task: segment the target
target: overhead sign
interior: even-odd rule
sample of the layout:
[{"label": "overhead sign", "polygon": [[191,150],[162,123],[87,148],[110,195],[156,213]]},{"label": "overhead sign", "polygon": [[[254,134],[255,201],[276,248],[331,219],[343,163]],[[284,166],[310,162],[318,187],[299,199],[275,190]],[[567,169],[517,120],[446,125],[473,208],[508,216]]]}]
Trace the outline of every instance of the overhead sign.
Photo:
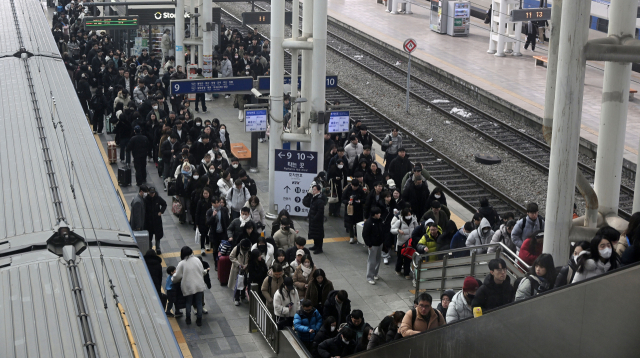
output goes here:
[{"label": "overhead sign", "polygon": [[[266,91],[270,91],[270,76],[258,76],[258,90]],[[338,84],[338,80],[337,76],[326,76],[326,88],[336,88]],[[284,85],[291,85],[291,76],[284,76]],[[298,89],[302,88],[301,87],[301,76],[298,76]]]},{"label": "overhead sign", "polygon": [[266,131],[267,127],[267,109],[248,110],[245,110],[245,132],[261,132]]},{"label": "overhead sign", "polygon": [[404,41],[403,48],[405,52],[412,53],[417,47],[417,42],[413,39],[410,38]]},{"label": "overhead sign", "polygon": [[512,10],[510,16],[510,22],[536,21],[542,21],[551,19],[551,8],[529,8],[527,9],[520,9]]},{"label": "overhead sign", "polygon": [[85,17],[85,28],[91,30],[100,30],[117,29],[138,28],[138,16],[106,16],[104,17]]},{"label": "overhead sign", "polygon": [[[261,11],[259,12],[243,12],[242,15],[243,26],[246,25],[252,25],[271,24],[271,12]],[[292,25],[292,12],[286,10],[285,15],[285,25]]]},{"label": "overhead sign", "polygon": [[331,111],[328,126],[328,133],[341,133],[349,131],[349,111]]},{"label": "overhead sign", "polygon": [[171,94],[211,93],[221,92],[224,93],[251,93],[251,89],[253,88],[253,77],[231,77],[230,78],[202,79],[172,80],[170,81]]},{"label": "overhead sign", "polygon": [[278,207],[278,210],[286,209],[291,216],[307,216],[309,209],[302,204],[302,200],[307,193],[311,183],[317,174],[318,165],[317,152],[275,149],[277,150],[271,155],[275,155],[275,203]]},{"label": "overhead sign", "polygon": [[[129,6],[128,11],[128,15],[134,15],[138,16],[138,21],[140,25],[170,24],[175,24],[175,7],[158,7],[140,8],[133,6]],[[221,24],[221,9],[218,7],[212,7],[212,23],[217,24]],[[191,13],[185,12],[184,16],[186,20],[191,18]]]}]

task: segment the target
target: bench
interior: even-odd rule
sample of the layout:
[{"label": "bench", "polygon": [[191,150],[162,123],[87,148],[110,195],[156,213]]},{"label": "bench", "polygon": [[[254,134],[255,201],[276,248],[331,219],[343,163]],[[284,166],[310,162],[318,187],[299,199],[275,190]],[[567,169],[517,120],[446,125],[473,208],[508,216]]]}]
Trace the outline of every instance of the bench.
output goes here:
[{"label": "bench", "polygon": [[533,56],[533,57],[535,61],[535,66],[541,66],[546,67],[546,65],[544,65],[548,63],[548,57],[546,56]]},{"label": "bench", "polygon": [[251,158],[251,151],[242,143],[231,143],[230,146],[231,150],[231,154],[235,157],[239,159],[240,163],[244,161],[249,162]]},{"label": "bench", "polygon": [[630,89],[629,94],[629,101],[633,101],[634,97],[634,95],[639,91],[632,89]]}]

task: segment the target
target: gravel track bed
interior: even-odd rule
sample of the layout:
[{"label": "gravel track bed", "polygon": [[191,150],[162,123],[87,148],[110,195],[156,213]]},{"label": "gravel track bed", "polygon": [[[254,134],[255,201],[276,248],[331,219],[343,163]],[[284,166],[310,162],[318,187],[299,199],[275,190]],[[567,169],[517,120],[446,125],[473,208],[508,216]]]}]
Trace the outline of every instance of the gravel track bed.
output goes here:
[{"label": "gravel track bed", "polygon": [[[547,176],[500,148],[495,146],[483,138],[414,100],[410,99],[410,114],[405,113],[405,92],[399,90],[330,50],[327,53],[327,72],[338,75],[340,85],[405,128],[416,128],[412,133],[425,140],[432,139],[431,145],[505,194],[522,203],[537,202],[543,214],[545,209],[547,186]],[[541,140],[542,136],[536,129],[509,118],[505,114],[469,98],[469,103],[526,132]],[[343,31],[335,33],[359,46],[363,46],[373,53],[391,62],[399,60],[381,49],[372,49],[370,44]],[[422,79],[456,97],[463,98],[464,94],[452,87],[441,83],[422,71],[411,71]],[[503,160],[500,164],[491,166],[475,163],[474,154],[480,152],[495,154]],[[221,7],[239,18],[244,11],[250,11],[250,4],[238,3],[218,3]],[[581,196],[577,194],[576,199],[579,214],[584,211],[584,204]],[[256,26],[257,30],[266,36],[270,36],[270,26]],[[596,164],[591,159],[581,156],[585,163]],[[285,36],[290,36],[291,31],[288,26],[285,30]],[[334,32],[337,27],[329,25],[330,31]],[[407,66],[402,60],[400,66]]]}]

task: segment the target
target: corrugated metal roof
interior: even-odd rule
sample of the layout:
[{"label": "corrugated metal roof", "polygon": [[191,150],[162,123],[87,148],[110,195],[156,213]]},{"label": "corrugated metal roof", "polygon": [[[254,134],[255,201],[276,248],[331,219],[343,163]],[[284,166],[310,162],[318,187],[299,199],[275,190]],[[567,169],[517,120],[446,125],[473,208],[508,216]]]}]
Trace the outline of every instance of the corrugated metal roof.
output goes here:
[{"label": "corrugated metal roof", "polygon": [[[77,231],[84,228],[87,233],[78,233],[89,240],[94,237],[91,227],[98,230],[97,234],[101,239],[134,241],[130,238],[119,236],[117,232],[128,234],[130,229],[100,152],[80,105],[65,67],[61,60],[33,56],[28,61],[34,82],[34,87],[57,185],[67,223]],[[0,135],[0,164],[9,170],[0,171],[1,190],[0,195],[0,240],[41,232],[50,232],[57,223],[53,207],[43,154],[43,144],[38,134],[33,102],[29,90],[23,60],[12,57],[0,58],[0,125],[4,130]],[[75,170],[69,174],[72,160]],[[53,97],[57,105],[53,113]],[[71,188],[73,182],[76,198]],[[57,125],[62,120],[62,126]]]},{"label": "corrugated metal roof", "polygon": [[[85,357],[81,327],[73,296],[72,285],[67,264],[55,255],[43,250],[12,257],[11,266],[0,268],[0,313],[3,318],[0,327],[0,357],[63,357],[67,358]],[[160,304],[147,272],[143,259],[128,256],[123,249],[102,248],[106,269],[113,280],[118,298],[124,307],[141,357],[180,357],[181,353],[177,345],[168,321]],[[78,270],[92,333],[98,357],[133,357],[125,329],[107,280],[104,274],[97,247],[91,247],[78,256]],[[101,291],[106,289],[107,310],[103,307]]]},{"label": "corrugated metal roof", "polygon": [[15,21],[13,14],[12,1],[14,5],[24,48],[29,52],[35,55],[61,57],[54,40],[50,29],[50,25],[43,13],[42,7],[38,0],[4,0],[0,2],[0,30],[0,56],[9,56],[14,54],[20,50],[20,46]]}]

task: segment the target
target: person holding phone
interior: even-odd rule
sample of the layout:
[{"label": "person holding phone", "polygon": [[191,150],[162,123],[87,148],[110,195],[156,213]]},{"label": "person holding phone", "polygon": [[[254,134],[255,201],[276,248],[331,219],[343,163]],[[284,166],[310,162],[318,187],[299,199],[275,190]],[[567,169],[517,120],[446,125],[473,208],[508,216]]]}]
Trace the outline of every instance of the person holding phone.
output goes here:
[{"label": "person holding phone", "polygon": [[292,277],[285,277],[282,285],[276,292],[274,296],[274,311],[279,329],[283,329],[285,327],[293,327],[293,319],[297,311],[300,311],[300,301],[298,293],[294,286]]}]

